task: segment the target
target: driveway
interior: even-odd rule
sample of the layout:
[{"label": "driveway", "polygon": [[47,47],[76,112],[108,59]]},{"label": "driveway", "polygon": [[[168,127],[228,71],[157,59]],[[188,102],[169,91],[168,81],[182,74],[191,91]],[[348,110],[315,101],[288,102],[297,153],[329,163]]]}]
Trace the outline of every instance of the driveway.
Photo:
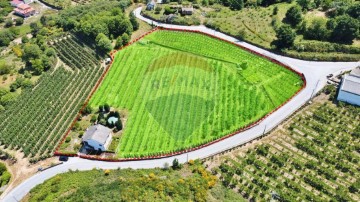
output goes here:
[{"label": "driveway", "polygon": [[[136,169],[147,168],[163,167],[165,163],[171,165],[174,158],[178,159],[180,163],[184,163],[191,159],[204,158],[250,141],[262,135],[276,126],[304,104],[326,84],[326,76],[330,74],[335,75],[359,66],[360,62],[321,62],[307,61],[280,56],[247,43],[239,41],[234,38],[202,26],[184,26],[160,24],[163,28],[176,28],[201,31],[239,44],[253,50],[275,59],[288,65],[294,69],[304,74],[307,81],[307,86],[295,97],[281,108],[269,116],[257,125],[250,129],[237,134],[224,140],[194,151],[171,157],[159,159],[121,162],[105,162],[82,159],[77,157],[68,159],[70,160],[63,164],[41,172],[31,177],[9,192],[1,201],[14,202],[21,200],[32,188],[46,180],[60,173],[67,172],[69,169],[74,170],[90,170],[94,168],[105,169],[130,168]],[[151,24],[152,20],[146,19],[140,15],[141,8],[137,8],[134,12],[139,19]],[[157,22],[153,22],[154,25],[159,25]]]}]

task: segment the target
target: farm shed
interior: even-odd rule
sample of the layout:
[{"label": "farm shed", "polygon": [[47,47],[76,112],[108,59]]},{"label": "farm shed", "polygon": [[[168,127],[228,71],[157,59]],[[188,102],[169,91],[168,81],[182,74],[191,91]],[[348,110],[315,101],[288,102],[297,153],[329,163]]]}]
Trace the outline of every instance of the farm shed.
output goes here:
[{"label": "farm shed", "polygon": [[338,98],[336,98],[340,101],[343,101],[348,103],[360,106],[360,67],[357,67],[357,68],[351,71],[350,74],[345,75],[341,83],[341,85],[339,91]]},{"label": "farm shed", "polygon": [[192,15],[193,11],[193,7],[192,6],[190,7],[182,7],[181,9],[181,13],[184,15]]},{"label": "farm shed", "polygon": [[86,146],[91,148],[91,149],[103,152],[107,149],[110,144],[112,137],[112,133],[111,129],[99,124],[91,126],[86,130],[86,131],[82,138],[82,143]]}]

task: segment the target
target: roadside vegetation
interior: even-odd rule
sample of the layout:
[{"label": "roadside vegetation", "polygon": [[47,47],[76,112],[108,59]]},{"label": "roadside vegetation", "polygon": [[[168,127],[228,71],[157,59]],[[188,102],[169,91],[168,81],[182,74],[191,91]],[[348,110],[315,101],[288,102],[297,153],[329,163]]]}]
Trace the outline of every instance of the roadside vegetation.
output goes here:
[{"label": "roadside vegetation", "polygon": [[[298,91],[303,84],[300,76],[281,66],[273,63],[259,56],[250,53],[233,45],[200,34],[171,31],[156,31],[134,44],[118,52],[110,70],[89,103],[93,109],[106,103],[117,109],[128,110],[128,120],[121,137],[117,152],[120,157],[132,157],[156,155],[167,153],[198,146],[210,141],[220,138],[256,121],[283,103]],[[275,86],[283,86],[281,90]]]},{"label": "roadside vegetation", "polygon": [[108,170],[74,171],[58,175],[48,180],[31,190],[30,194],[26,197],[24,201],[119,201],[195,201],[199,202],[206,201],[244,201],[242,197],[231,191],[223,187],[218,181],[216,177],[212,175],[197,161],[195,162],[191,160],[189,164],[181,168],[180,165],[172,166],[166,165],[164,169],[133,170],[129,169]]},{"label": "roadside vegetation", "polygon": [[[258,200],[268,200],[272,198],[281,201],[329,201],[333,200],[340,201],[359,201],[360,173],[358,168],[359,160],[359,138],[360,133],[359,120],[360,108],[342,103],[335,104],[331,102],[336,95],[335,88],[330,86],[324,89],[329,95],[322,94],[315,99],[314,103],[302,110],[290,120],[264,138],[251,145],[236,149],[229,154],[221,156],[221,160],[216,163],[210,159],[206,164],[211,165],[212,173],[218,175],[224,185],[243,195],[245,199]],[[329,97],[331,101],[325,101]]]},{"label": "roadside vegetation", "polygon": [[[158,4],[156,8],[150,11],[143,9],[143,14],[161,22],[176,24],[193,25],[203,24],[211,28],[264,48],[293,57],[312,60],[357,61],[360,56],[359,34],[360,24],[359,15],[360,3],[353,0],[338,0],[334,1],[316,0],[287,0],[275,1],[269,0],[255,1],[239,0],[235,1],[217,0],[207,0],[199,1],[195,0],[193,1],[165,1],[165,4]],[[181,6],[193,5],[194,10],[192,15],[181,15]]]},{"label": "roadside vegetation", "polygon": [[[1,162],[0,163],[0,188],[1,188],[6,185],[10,182],[11,176],[10,172],[7,171],[7,168],[5,164]],[[1,195],[1,190],[0,193]]]}]

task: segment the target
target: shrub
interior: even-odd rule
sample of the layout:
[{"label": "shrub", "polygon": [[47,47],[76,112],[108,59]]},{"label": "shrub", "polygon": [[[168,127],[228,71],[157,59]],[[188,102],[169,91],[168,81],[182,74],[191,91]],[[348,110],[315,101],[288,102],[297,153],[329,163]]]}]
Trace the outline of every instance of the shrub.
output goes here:
[{"label": "shrub", "polygon": [[71,137],[69,136],[67,136],[65,140],[65,143],[69,143],[71,141]]},{"label": "shrub", "polygon": [[16,26],[22,25],[24,23],[24,19],[22,18],[18,18],[15,20]]},{"label": "shrub", "polygon": [[293,26],[295,26],[299,24],[302,20],[302,12],[300,7],[298,6],[293,6],[286,12],[285,21],[288,23]]}]

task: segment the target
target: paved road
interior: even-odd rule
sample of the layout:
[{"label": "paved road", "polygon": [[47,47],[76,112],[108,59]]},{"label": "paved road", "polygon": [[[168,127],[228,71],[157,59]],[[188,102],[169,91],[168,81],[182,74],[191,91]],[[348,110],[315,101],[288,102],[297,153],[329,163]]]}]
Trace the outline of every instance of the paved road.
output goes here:
[{"label": "paved road", "polygon": [[[46,180],[60,173],[67,172],[69,169],[74,170],[90,170],[94,168],[108,169],[127,168],[147,168],[162,167],[166,163],[171,164],[174,158],[179,159],[179,162],[183,163],[190,159],[204,158],[211,155],[248,142],[262,135],[264,131],[268,131],[279,124],[283,120],[309,100],[311,96],[320,90],[326,84],[326,76],[331,73],[336,74],[353,68],[360,65],[360,62],[315,62],[299,60],[277,55],[247,43],[238,41],[234,38],[207,28],[203,26],[190,26],[192,27],[161,24],[161,26],[169,28],[177,28],[197,30],[218,36],[227,40],[235,42],[261,53],[285,63],[305,75],[307,82],[307,87],[296,96],[289,102],[258,125],[248,130],[235,135],[222,141],[201,149],[191,152],[172,157],[160,159],[124,162],[107,162],[93,161],[77,158],[70,158],[68,162],[39,173],[33,176],[25,181],[6,195],[1,201],[14,202],[22,199],[32,188]],[[138,18],[150,23],[153,21],[140,16],[140,8],[133,11]],[[159,25],[155,21],[154,25]]]}]

